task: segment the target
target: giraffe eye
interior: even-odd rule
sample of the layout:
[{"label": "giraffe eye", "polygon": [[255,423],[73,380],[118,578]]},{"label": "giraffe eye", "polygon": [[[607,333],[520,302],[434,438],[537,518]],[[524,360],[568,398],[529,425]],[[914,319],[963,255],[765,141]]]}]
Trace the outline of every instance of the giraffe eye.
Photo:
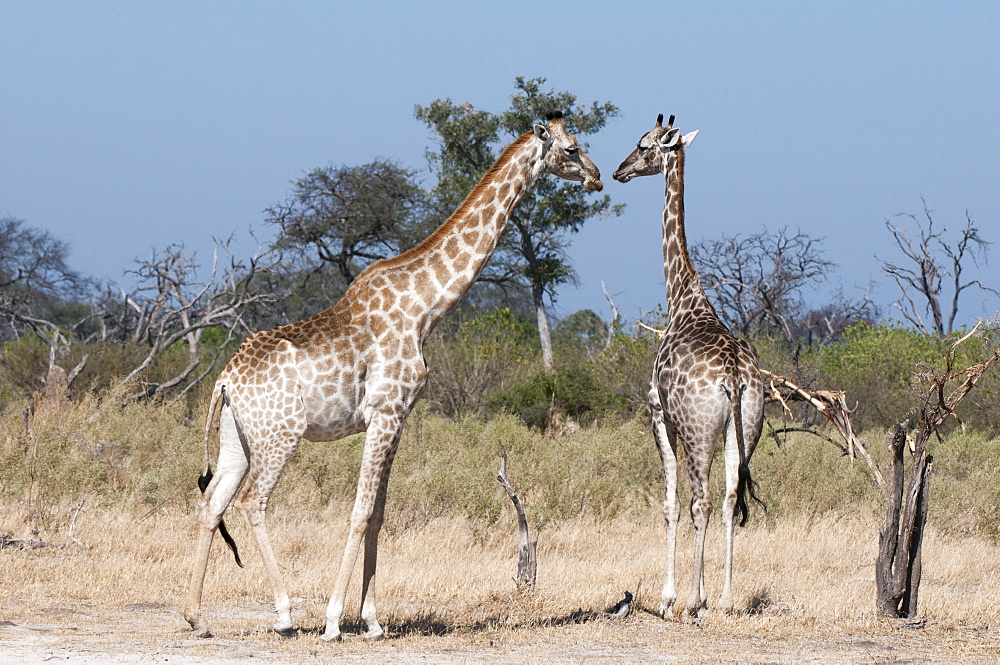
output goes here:
[{"label": "giraffe eye", "polygon": [[578,151],[578,147],[574,146],[570,146],[565,149],[565,152],[569,155],[573,155],[577,153]]}]

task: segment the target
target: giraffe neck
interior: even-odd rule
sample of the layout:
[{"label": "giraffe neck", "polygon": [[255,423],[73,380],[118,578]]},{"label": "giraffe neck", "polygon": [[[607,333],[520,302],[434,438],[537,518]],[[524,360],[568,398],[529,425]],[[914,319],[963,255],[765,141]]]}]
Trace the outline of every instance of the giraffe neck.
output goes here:
[{"label": "giraffe neck", "polygon": [[355,281],[361,283],[363,275],[370,282],[381,273],[395,272],[404,274],[410,279],[399,295],[411,297],[418,324],[424,334],[429,333],[437,323],[464,295],[478,277],[493,253],[516,205],[541,174],[544,155],[543,146],[529,130],[506,148],[452,216],[428,238],[415,247],[394,258],[376,262]]},{"label": "giraffe neck", "polygon": [[664,172],[666,184],[663,218],[663,247],[666,294],[671,320],[675,320],[680,311],[703,306],[712,307],[702,289],[695,269],[688,253],[685,228],[684,193],[684,148],[679,148],[664,159]]}]

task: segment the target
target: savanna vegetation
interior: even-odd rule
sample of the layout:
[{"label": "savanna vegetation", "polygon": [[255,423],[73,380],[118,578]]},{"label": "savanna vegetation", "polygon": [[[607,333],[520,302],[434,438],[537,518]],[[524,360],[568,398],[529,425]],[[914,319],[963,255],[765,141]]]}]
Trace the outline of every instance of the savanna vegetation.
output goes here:
[{"label": "savanna vegetation", "polygon": [[[335,300],[366,264],[414,246],[455,207],[504,143],[553,106],[572,110],[566,122],[578,135],[597,133],[618,111],[610,102],[580,105],[570,93],[543,90],[544,79],[517,79],[510,108],[497,114],[439,99],[414,110],[439,142],[427,152],[436,183],[427,190],[412,170],[382,159],[360,166],[320,166],[294,182],[289,198],[265,212],[277,236],[250,258],[236,256],[220,241],[212,266],[199,266],[176,245],[134,265],[131,290],[100,284],[70,269],[65,244],[18,218],[0,221],[0,527],[5,539],[67,545],[37,550],[46,556],[122,560],[159,580],[146,589],[123,572],[117,575],[120,606],[143,602],[143,594],[178,602],[185,582],[186,542],[193,527],[206,407],[213,379],[246,334],[310,315]],[[407,422],[390,483],[387,517],[388,619],[419,636],[469,626],[550,625],[576,608],[614,599],[624,587],[658,594],[661,550],[662,475],[646,420],[646,394],[657,335],[669,313],[654,306],[635,320],[583,310],[553,322],[549,313],[555,286],[572,279],[571,236],[589,219],[624,212],[608,198],[545,179],[521,205],[493,262],[468,297],[434,332],[425,349],[431,373],[425,396]],[[898,300],[882,313],[866,296],[841,295],[825,306],[806,305],[805,291],[834,275],[819,238],[787,229],[714,239],[690,248],[706,288],[726,323],[755,342],[763,367],[808,388],[845,391],[854,427],[880,467],[887,467],[886,432],[899,421],[916,418],[952,344],[968,332],[955,324],[963,295],[997,293],[991,285],[963,279],[962,269],[988,249],[972,217],[956,236],[941,231],[925,202],[922,215],[887,220],[885,277],[899,288]],[[773,403],[752,467],[768,510],[758,512],[738,548],[744,615],[790,617],[807,624],[833,612],[868,625],[873,611],[870,571],[886,494],[862,462],[848,459],[821,417],[806,405]],[[935,580],[922,602],[928,615],[953,624],[996,624],[997,561],[1000,548],[1000,371],[984,374],[934,442],[933,495],[925,570]],[[271,501],[280,559],[311,620],[320,626],[334,561],[353,498],[363,442],[361,435],[333,443],[303,442]],[[508,595],[513,567],[493,570],[480,592],[458,570],[481,571],[472,554],[506,567],[513,552],[513,512],[495,477],[501,443],[510,454],[510,478],[526,504],[533,529],[541,523],[539,587],[533,599]],[[33,592],[47,598],[55,563],[38,563],[38,577],[24,578],[33,564],[4,550],[4,605],[30,617]],[[210,569],[209,595],[250,592],[257,603],[270,597],[261,579],[236,578],[219,552]],[[957,348],[956,367],[981,364],[1000,344],[996,325],[986,325]],[[396,555],[427,572],[432,582],[391,566]],[[243,549],[253,550],[246,529],[231,519]],[[427,537],[443,543],[438,551],[415,544]],[[812,562],[798,561],[797,543],[811,552]],[[846,602],[826,586],[846,583]],[[12,600],[18,585],[32,589],[23,600]],[[74,586],[69,595],[86,598],[89,590]],[[714,618],[732,632],[734,618]],[[430,588],[436,575],[449,589]]]}]

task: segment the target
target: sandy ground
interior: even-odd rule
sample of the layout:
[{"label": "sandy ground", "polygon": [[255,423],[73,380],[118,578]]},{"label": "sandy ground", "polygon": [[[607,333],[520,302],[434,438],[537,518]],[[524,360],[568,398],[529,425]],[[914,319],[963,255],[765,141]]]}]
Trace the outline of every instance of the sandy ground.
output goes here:
[{"label": "sandy ground", "polygon": [[549,625],[501,628],[453,627],[424,623],[420,626],[387,626],[389,638],[372,644],[352,635],[345,642],[330,644],[319,641],[320,625],[305,627],[295,638],[281,638],[266,630],[270,607],[242,600],[235,608],[229,598],[223,619],[210,639],[191,638],[177,610],[161,604],[135,604],[113,614],[103,613],[89,602],[68,603],[39,610],[34,621],[19,623],[0,619],[0,663],[41,663],[64,662],[78,664],[198,663],[220,665],[254,662],[294,663],[355,662],[447,663],[640,663],[661,662],[712,663],[1000,663],[1000,634],[995,627],[946,625],[929,622],[916,626],[894,621],[875,621],[864,627],[853,621],[803,622],[781,617],[705,615],[702,619],[664,621],[641,608],[623,621],[600,618],[583,622],[549,619]]}]

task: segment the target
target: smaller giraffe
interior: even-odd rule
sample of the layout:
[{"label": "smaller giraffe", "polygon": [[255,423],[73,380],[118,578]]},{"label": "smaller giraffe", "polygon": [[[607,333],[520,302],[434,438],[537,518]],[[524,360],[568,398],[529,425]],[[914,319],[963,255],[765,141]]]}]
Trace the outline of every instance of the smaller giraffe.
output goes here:
[{"label": "smaller giraffe", "polygon": [[726,490],[721,516],[725,531],[725,567],[720,609],[733,609],[732,578],[734,519],[744,524],[748,515],[746,494],[757,500],[748,464],[761,433],[763,418],[763,388],[752,344],[733,336],[721,320],[704,292],[687,251],[684,221],[684,153],[699,131],[682,136],[670,117],[666,127],[660,114],[653,129],[642,136],[635,150],[624,160],[612,177],[624,184],[638,176],[664,174],[666,185],[663,227],[664,269],[669,320],[654,363],[649,399],[654,436],[664,470],[665,486],[664,514],[667,534],[666,579],[661,598],[660,613],[664,616],[671,612],[676,598],[674,567],[679,506],[677,496],[677,445],[684,451],[695,533],[692,585],[686,611],[693,614],[708,606],[704,580],[704,545],[711,509],[708,480],[718,440],[724,436]]}]

